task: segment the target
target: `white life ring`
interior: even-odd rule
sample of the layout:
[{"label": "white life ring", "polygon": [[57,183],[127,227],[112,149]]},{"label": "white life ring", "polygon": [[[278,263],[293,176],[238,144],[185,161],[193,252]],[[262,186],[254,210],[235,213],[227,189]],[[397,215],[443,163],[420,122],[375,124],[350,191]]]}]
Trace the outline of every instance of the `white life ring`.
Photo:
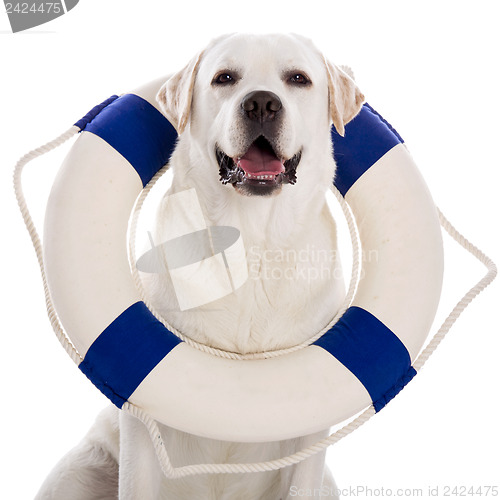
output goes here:
[{"label": "white life ring", "polygon": [[79,366],[89,379],[119,408],[127,401],[139,407],[160,422],[183,431],[210,438],[243,442],[260,442],[286,439],[321,431],[350,417],[372,404],[378,412],[416,373],[411,365],[424,344],[435,315],[441,291],[443,268],[442,240],[437,211],[430,194],[400,136],[366,103],[357,117],[347,125],[344,138],[332,132],[338,170],[335,182],[355,216],[363,249],[375,249],[378,257],[363,261],[363,276],[352,304],[340,320],[314,344],[291,353],[268,359],[238,361],[214,356],[184,343],[159,322],[142,302],[131,275],[126,246],[128,220],[136,198],[157,171],[167,162],[176,142],[176,131],[156,107],[155,96],[163,81],[158,79],[130,94],[110,98],[75,124],[83,131],[69,153],[54,184],[47,207],[44,240],[45,263],[50,292],[60,320],[83,360]]}]

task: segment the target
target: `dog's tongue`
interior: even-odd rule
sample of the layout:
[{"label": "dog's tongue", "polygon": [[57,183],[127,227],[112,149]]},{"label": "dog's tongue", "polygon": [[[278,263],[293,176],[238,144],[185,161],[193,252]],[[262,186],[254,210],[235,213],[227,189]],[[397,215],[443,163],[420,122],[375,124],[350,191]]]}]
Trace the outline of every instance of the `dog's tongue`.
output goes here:
[{"label": "dog's tongue", "polygon": [[246,172],[251,174],[266,175],[277,175],[285,170],[284,166],[280,160],[276,157],[272,151],[261,149],[257,145],[253,144],[249,149],[244,156],[239,159],[238,165]]}]

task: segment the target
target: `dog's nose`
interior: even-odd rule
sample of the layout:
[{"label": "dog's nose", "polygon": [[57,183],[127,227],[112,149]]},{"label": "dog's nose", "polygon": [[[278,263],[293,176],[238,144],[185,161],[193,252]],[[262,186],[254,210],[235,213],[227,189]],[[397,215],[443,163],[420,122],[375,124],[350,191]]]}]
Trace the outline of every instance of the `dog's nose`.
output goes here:
[{"label": "dog's nose", "polygon": [[255,91],[248,94],[243,98],[241,106],[246,116],[251,120],[261,122],[265,122],[274,120],[276,116],[282,108],[282,103],[278,96],[272,92],[268,91]]}]

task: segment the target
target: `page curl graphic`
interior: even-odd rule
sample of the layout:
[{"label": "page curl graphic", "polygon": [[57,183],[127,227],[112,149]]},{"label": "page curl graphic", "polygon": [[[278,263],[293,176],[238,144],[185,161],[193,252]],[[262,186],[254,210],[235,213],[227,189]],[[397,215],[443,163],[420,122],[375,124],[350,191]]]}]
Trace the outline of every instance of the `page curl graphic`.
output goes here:
[{"label": "page curl graphic", "polygon": [[44,24],[63,15],[72,9],[78,4],[79,0],[57,0],[53,1],[31,0],[25,2],[17,1],[10,1],[4,0],[5,8],[11,27],[13,33],[22,31]]}]

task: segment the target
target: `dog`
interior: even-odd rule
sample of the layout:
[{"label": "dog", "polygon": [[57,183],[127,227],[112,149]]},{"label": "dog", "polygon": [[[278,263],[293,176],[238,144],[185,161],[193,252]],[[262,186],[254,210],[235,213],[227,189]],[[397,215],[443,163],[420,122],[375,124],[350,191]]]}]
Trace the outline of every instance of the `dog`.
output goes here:
[{"label": "dog", "polygon": [[[187,310],[179,310],[173,281],[164,273],[143,275],[143,282],[150,302],[169,323],[192,340],[218,349],[245,354],[266,352],[298,345],[327,325],[341,305],[345,292],[336,246],[336,227],[325,198],[335,176],[331,137],[331,124],[343,136],[345,125],[357,115],[365,99],[348,70],[330,63],[309,40],[297,35],[260,35],[230,34],[214,40],[162,86],[157,96],[159,108],[178,131],[179,139],[168,166],[173,171],[172,185],[159,207],[154,240],[167,242],[175,232],[165,215],[171,195],[194,189],[207,226],[231,226],[239,229],[248,260],[248,277],[242,285],[220,298]],[[306,491],[311,498],[336,498],[335,485],[322,452],[297,465],[276,471],[242,474],[201,475],[172,480],[164,478],[144,424],[130,415],[111,406],[102,412],[82,442],[62,459],[43,484],[37,498],[65,500],[119,498],[123,500],[152,499],[251,500],[255,499],[286,500]],[[268,461],[297,451],[328,435],[328,431],[285,441],[255,444],[217,441],[161,426],[161,432],[173,465]]]}]

